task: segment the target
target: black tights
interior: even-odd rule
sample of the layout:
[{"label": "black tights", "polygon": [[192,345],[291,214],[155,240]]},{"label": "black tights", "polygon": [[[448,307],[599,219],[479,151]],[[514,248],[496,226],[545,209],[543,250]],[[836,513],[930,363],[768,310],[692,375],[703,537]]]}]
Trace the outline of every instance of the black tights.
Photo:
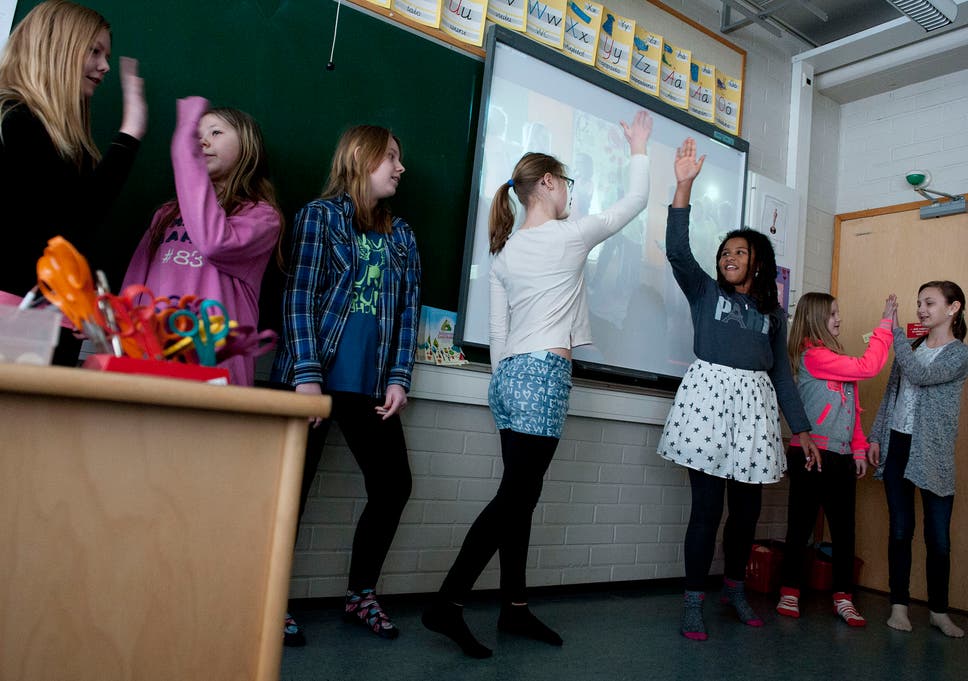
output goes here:
[{"label": "black tights", "polygon": [[685,540],[684,553],[686,576],[686,589],[692,591],[704,591],[715,548],[716,537],[723,511],[724,497],[728,499],[728,513],[723,536],[725,564],[724,573],[727,578],[739,581],[744,580],[761,506],[762,486],[713,476],[693,469],[689,469],[692,496],[691,513]]},{"label": "black tights", "polygon": [[367,494],[367,502],[358,522],[353,543],[348,588],[355,591],[375,587],[404,509],[410,495],[412,482],[401,419],[396,415],[384,420],[373,409],[384,401],[353,393],[334,393],[332,417],[316,428],[309,428],[300,500],[299,517],[303,514],[311,486],[321,457],[331,421],[338,423],[349,448],[362,472]]},{"label": "black tights", "polygon": [[500,584],[502,599],[505,603],[523,603],[527,600],[525,575],[532,516],[541,493],[543,477],[551,461],[558,442],[557,438],[525,434],[506,429],[500,431],[504,469],[503,477],[495,497],[481,512],[468,532],[458,556],[443,583],[440,592],[447,599],[462,604],[479,576],[495,552],[499,551],[501,577]]}]

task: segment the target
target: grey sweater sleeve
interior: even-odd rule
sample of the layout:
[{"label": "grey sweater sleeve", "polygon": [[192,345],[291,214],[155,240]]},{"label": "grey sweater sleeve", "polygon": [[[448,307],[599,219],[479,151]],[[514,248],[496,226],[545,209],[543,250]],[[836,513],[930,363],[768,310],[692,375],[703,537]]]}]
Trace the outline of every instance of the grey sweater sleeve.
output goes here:
[{"label": "grey sweater sleeve", "polygon": [[958,347],[946,348],[929,364],[924,365],[915,357],[913,349],[906,339],[903,328],[894,328],[894,346],[896,362],[905,378],[913,384],[918,386],[933,385],[964,379],[968,374],[968,352],[958,352]]}]

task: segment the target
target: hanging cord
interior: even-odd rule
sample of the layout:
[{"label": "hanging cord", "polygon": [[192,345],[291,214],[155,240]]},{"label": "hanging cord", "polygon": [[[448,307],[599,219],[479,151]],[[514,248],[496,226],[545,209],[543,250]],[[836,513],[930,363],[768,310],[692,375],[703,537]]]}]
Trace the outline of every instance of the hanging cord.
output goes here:
[{"label": "hanging cord", "polygon": [[341,0],[337,0],[337,7],[336,16],[334,24],[334,29],[331,47],[331,51],[329,60],[326,66],[326,69],[331,71],[335,69],[335,64],[333,60],[334,56],[336,39],[337,35],[340,12],[341,4]]}]

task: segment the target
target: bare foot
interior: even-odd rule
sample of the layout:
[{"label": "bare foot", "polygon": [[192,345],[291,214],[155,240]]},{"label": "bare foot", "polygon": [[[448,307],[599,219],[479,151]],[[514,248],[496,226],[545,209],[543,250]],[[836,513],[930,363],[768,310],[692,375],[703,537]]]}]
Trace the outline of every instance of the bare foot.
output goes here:
[{"label": "bare foot", "polygon": [[904,605],[892,604],[891,609],[891,615],[887,621],[888,626],[896,630],[903,631],[912,631],[912,626],[908,616],[908,606]]},{"label": "bare foot", "polygon": [[940,613],[930,612],[929,618],[930,624],[938,628],[947,636],[957,638],[961,638],[965,636],[964,630],[954,624],[947,613]]}]

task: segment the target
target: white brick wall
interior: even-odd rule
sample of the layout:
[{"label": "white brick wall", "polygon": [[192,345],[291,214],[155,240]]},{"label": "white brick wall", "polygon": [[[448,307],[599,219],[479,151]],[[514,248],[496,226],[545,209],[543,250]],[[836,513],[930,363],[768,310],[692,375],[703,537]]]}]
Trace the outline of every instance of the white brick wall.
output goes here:
[{"label": "white brick wall", "polygon": [[[689,513],[690,495],[686,471],[659,458],[655,451],[660,431],[659,426],[571,416],[546,480],[542,498],[534,513],[528,576],[530,586],[650,579],[683,576],[682,543]],[[453,561],[470,524],[495,493],[503,470],[496,431],[486,407],[413,399],[403,417],[414,477],[414,490],[384,568],[379,590],[386,593],[416,593],[436,590]],[[338,430],[333,427],[300,531],[291,579],[292,598],[338,596],[345,590],[353,532],[364,503],[362,480]],[[782,537],[785,527],[786,487],[783,483],[767,489],[758,537]],[[497,588],[499,575],[495,559],[479,580],[477,588]],[[722,570],[719,552],[712,571]]]},{"label": "white brick wall", "polygon": [[968,70],[965,70],[843,105],[841,130],[838,139],[841,152],[839,162],[840,190],[837,196],[836,213],[851,212],[920,200],[903,179],[906,171],[916,168],[930,170],[935,188],[953,194],[968,192]]}]

